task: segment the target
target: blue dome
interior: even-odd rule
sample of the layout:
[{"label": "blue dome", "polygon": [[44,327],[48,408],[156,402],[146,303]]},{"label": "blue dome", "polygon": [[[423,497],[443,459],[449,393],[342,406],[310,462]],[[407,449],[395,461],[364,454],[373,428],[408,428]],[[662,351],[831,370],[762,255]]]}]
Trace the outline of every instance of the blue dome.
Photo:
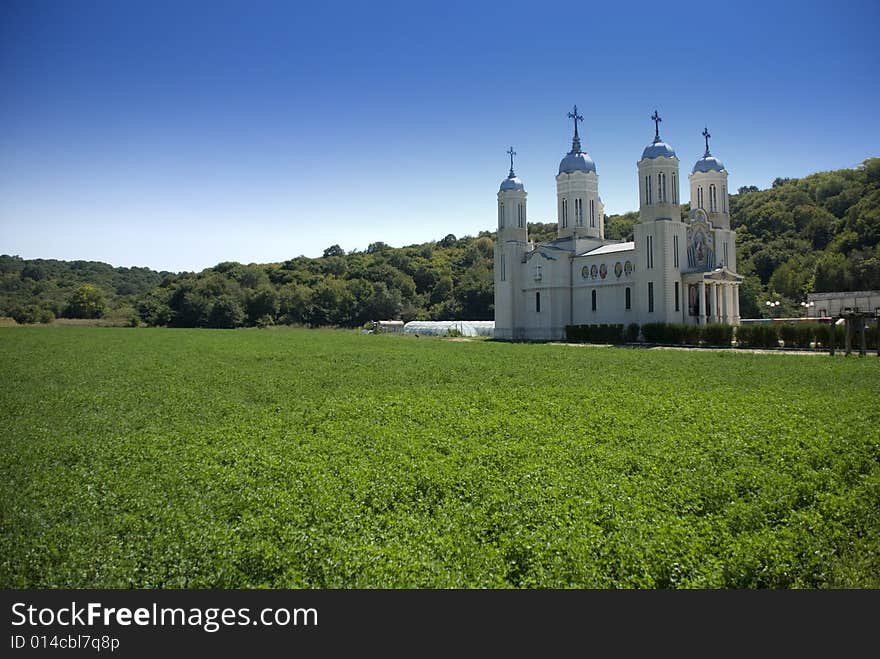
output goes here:
[{"label": "blue dome", "polygon": [[514,175],[512,175],[503,180],[500,186],[500,191],[515,190],[524,191],[524,184],[519,178]]},{"label": "blue dome", "polygon": [[559,167],[559,173],[571,173],[576,171],[591,172],[596,172],[596,166],[594,162],[588,154],[579,151],[577,152],[569,152],[562,160]]},{"label": "blue dome", "polygon": [[656,141],[645,148],[642,155],[642,159],[651,159],[659,157],[665,157],[670,158],[677,157],[671,146],[661,141]]},{"label": "blue dome", "polygon": [[704,157],[697,161],[693,168],[692,173],[702,172],[717,171],[719,172],[725,169],[722,162],[715,157],[710,155],[705,155]]}]

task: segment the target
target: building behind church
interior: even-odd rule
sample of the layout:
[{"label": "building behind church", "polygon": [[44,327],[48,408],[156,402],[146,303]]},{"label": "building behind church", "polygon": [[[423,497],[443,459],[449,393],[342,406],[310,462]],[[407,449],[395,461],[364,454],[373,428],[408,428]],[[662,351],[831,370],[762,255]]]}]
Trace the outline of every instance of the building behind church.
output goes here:
[{"label": "building behind church", "polygon": [[498,231],[494,257],[495,295],[495,338],[513,340],[554,340],[564,338],[566,325],[652,323],[739,324],[738,288],[743,278],[736,274],[735,232],[730,228],[726,168],[709,152],[709,130],[703,130],[707,148],[689,174],[691,211],[682,221],[679,197],[679,161],[672,147],[659,138],[660,117],[654,112],[655,135],[637,163],[640,199],[639,220],[634,226],[633,242],[622,242],[604,238],[604,208],[599,196],[597,167],[590,155],[582,150],[578,129],[577,106],[568,116],[575,122],[572,148],[561,160],[557,177],[557,239],[546,243],[532,243],[527,235],[527,191],[514,171],[512,150],[509,176],[502,181],[498,194]]}]

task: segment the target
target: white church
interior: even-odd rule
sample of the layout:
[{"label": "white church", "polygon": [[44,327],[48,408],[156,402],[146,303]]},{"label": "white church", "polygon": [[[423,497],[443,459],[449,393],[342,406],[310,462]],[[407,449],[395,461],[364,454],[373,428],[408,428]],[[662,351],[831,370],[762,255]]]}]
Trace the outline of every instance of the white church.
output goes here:
[{"label": "white church", "polygon": [[679,196],[679,161],[672,147],[659,139],[660,116],[654,112],[655,138],[644,150],[637,164],[640,196],[639,220],[634,226],[634,241],[626,242],[605,239],[603,204],[599,196],[597,168],[590,155],[582,151],[577,124],[583,120],[575,107],[568,117],[574,120],[574,134],[571,151],[562,158],[557,176],[557,239],[537,244],[527,238],[527,193],[523,183],[513,172],[513,148],[509,149],[511,168],[498,193],[498,233],[494,257],[495,339],[516,340],[563,340],[566,325],[673,323],[739,323],[739,287],[743,277],[736,274],[735,232],[730,228],[726,168],[709,152],[709,130],[703,130],[707,148],[689,175],[691,209],[686,220],[681,219]]}]

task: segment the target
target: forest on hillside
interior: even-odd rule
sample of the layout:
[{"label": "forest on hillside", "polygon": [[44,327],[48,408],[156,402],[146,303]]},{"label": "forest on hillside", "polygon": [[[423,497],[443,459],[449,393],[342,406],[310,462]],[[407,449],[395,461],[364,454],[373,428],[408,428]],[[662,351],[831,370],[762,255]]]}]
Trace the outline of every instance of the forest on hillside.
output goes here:
[{"label": "forest on hillside", "polygon": [[[493,315],[493,232],[485,231],[474,237],[448,235],[441,240],[397,248],[375,241],[364,250],[347,252],[337,245],[329,246],[318,259],[301,256],[280,263],[260,264],[222,263],[197,273],[156,272],[146,268],[116,268],[103,263],[81,261],[25,260],[15,256],[0,255],[0,316],[14,317],[17,322],[49,322],[57,317],[92,318],[111,316],[123,324],[223,328],[285,324],[358,326],[375,319],[491,319]],[[737,231],[738,272],[746,277],[739,295],[742,317],[760,317],[766,313],[765,301],[778,300],[781,304],[777,315],[801,316],[800,304],[809,292],[880,289],[880,158],[867,159],[858,168],[816,173],[800,179],[776,179],[771,188],[743,187],[730,197],[731,223]],[[630,240],[638,212],[606,216],[606,238]],[[555,237],[556,223],[529,223],[530,238],[541,242]]]}]

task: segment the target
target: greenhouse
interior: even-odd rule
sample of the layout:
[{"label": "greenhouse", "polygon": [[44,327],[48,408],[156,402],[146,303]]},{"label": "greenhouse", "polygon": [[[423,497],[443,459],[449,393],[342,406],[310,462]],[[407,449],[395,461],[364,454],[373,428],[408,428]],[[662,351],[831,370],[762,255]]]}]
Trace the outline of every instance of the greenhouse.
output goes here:
[{"label": "greenhouse", "polygon": [[403,331],[407,334],[430,336],[447,336],[451,332],[458,335],[474,337],[478,336],[493,337],[495,321],[468,321],[456,320],[454,321],[413,321],[406,323]]}]

